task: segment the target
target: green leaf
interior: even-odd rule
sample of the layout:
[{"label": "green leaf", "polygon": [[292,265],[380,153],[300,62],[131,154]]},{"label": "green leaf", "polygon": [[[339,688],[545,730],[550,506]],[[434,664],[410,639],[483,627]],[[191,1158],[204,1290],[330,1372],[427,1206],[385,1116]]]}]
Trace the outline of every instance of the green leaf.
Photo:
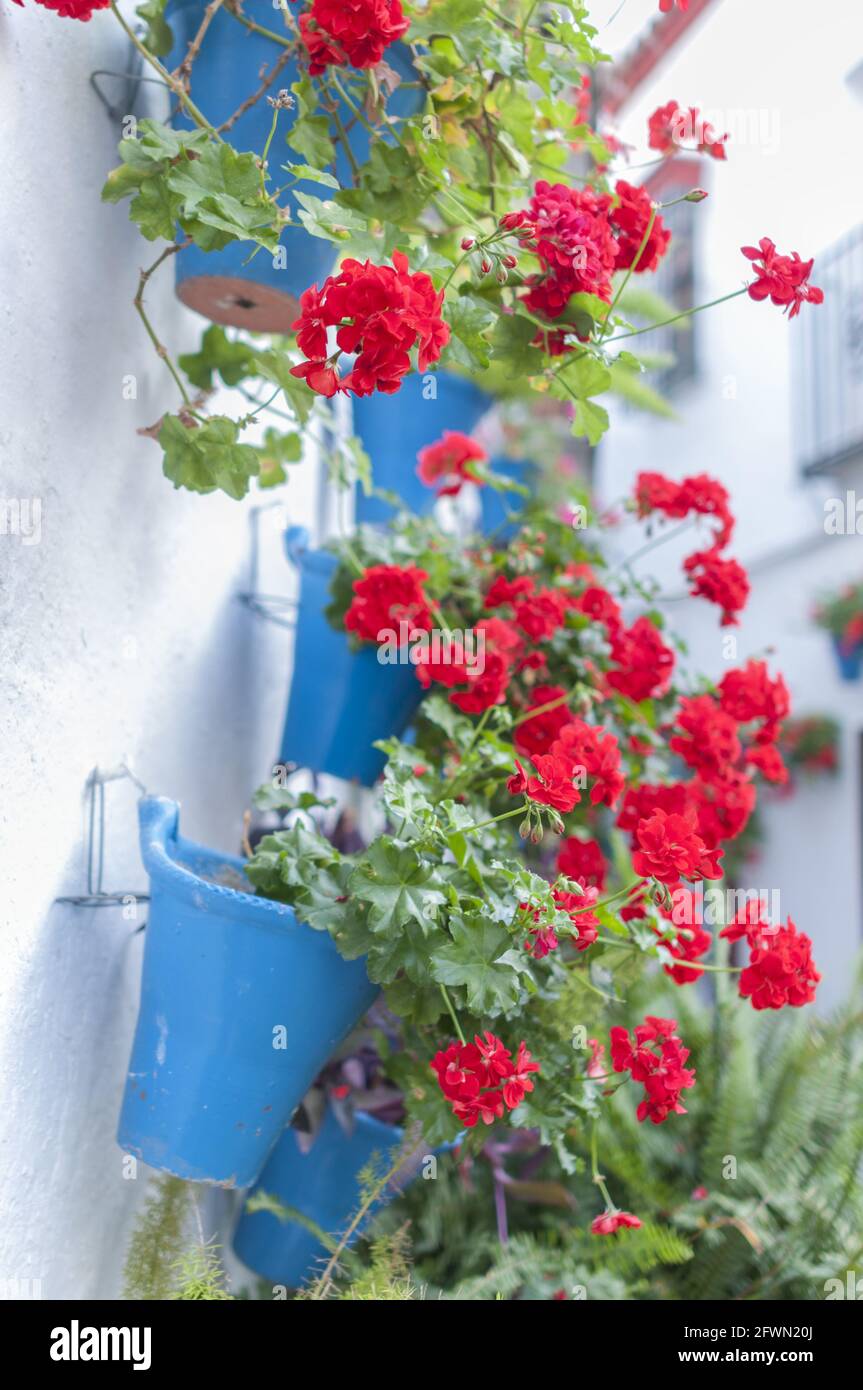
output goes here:
[{"label": "green leaf", "polygon": [[590,444],[596,446],[609,427],[609,416],[605,409],[588,400],[580,400],[576,402],[572,431],[574,436],[586,436]]},{"label": "green leaf", "polygon": [[432,971],[435,978],[440,984],[465,987],[468,1008],[479,1015],[494,1015],[514,1006],[518,1000],[521,987],[521,974],[527,965],[513,949],[510,935],[499,926],[482,918],[460,920],[456,918],[450,921],[452,943],[436,950]]},{"label": "green leaf", "polygon": [[[299,115],[286,137],[289,146],[308,161],[308,167],[301,176],[314,179],[317,172],[321,167],[332,163],[335,158],[335,149],[330,134],[329,119],[325,116]],[[300,173],[301,166],[290,166],[292,172]],[[338,187],[338,181],[333,179],[333,186]],[[318,177],[315,181],[328,181]]]},{"label": "green leaf", "polygon": [[249,479],[259,473],[258,455],[253,447],[238,443],[239,424],[228,417],[212,416],[204,425],[195,427],[184,424],[176,415],[166,415],[163,420],[158,439],[164,452],[163,471],[176,488],[184,487],[193,492],[208,493],[219,490],[238,500],[248,493]]},{"label": "green leaf", "polygon": [[339,180],[331,174],[307,164],[288,163],[281,167],[287,172],[299,179],[305,179],[322,184],[331,188],[340,189]]},{"label": "green leaf", "polygon": [[[444,316],[450,325],[453,337],[450,342],[448,355],[468,367],[486,368],[490,363],[488,332],[499,316],[484,301],[468,294],[455,297],[444,302]],[[465,351],[459,352],[455,344],[461,344]]]},{"label": "green leaf", "polygon": [[165,19],[165,11],[167,0],[147,0],[136,7],[136,14],[147,26],[147,32],[144,39],[145,44],[149,51],[159,58],[169,54],[173,46],[173,36],[171,28]]},{"label": "green leaf", "polygon": [[255,357],[254,350],[246,342],[230,340],[223,327],[213,324],[203,334],[198,352],[181,355],[177,361],[193,385],[203,390],[211,390],[213,386],[213,377],[216,372],[227,386],[234,386],[254,372]]},{"label": "green leaf", "polygon": [[414,850],[385,836],[372,844],[350,879],[350,892],[370,905],[369,928],[377,934],[395,930],[411,920],[429,927],[433,925],[438,909],[445,901],[444,895],[430,884],[433,869],[423,864]]}]

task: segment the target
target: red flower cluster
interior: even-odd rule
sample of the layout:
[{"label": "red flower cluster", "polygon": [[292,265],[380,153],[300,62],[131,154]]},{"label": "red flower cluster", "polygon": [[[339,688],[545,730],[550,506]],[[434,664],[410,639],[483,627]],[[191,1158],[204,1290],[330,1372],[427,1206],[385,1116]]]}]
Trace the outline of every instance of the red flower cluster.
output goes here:
[{"label": "red flower cluster", "polygon": [[732,716],[724,712],[714,697],[709,694],[682,700],[676,718],[676,726],[684,733],[674,735],[669,742],[670,748],[707,781],[724,776],[739,760],[742,754],[737,722]]},{"label": "red flower cluster", "polygon": [[609,687],[638,703],[646,698],[663,695],[669,686],[675,662],[674,652],[664,644],[658,630],[650,619],[642,616],[628,629],[622,627],[611,633],[611,656],[618,669],[609,670],[606,679]]},{"label": "red flower cluster", "polygon": [[720,523],[714,537],[714,545],[722,549],[730,542],[736,522],[729,506],[730,498],[727,489],[720,483],[705,473],[685,478],[679,483],[657,472],[641,472],[637,475],[634,494],[639,517],[643,519],[655,511],[660,511],[669,519],[680,520],[692,514],[714,517]]},{"label": "red flower cluster", "polygon": [[670,886],[677,886],[682,877],[695,881],[720,878],[722,873],[718,861],[724,852],[719,849],[708,850],[703,839],[697,834],[697,816],[691,807],[682,814],[672,813],[657,809],[648,817],[640,821],[636,827],[635,838],[639,848],[633,852],[632,859],[635,872],[642,877],[652,877]]},{"label": "red flower cluster", "polygon": [[684,562],[684,569],[689,576],[692,596],[705,598],[722,609],[720,626],[735,626],[738,621],[737,615],[745,608],[751,588],[746,570],[736,560],[723,558],[715,546],[709,551],[693,553]]},{"label": "red flower cluster", "polygon": [[530,1074],[540,1070],[540,1065],[533,1061],[523,1041],[519,1045],[517,1056],[513,1059],[511,1053],[495,1035],[486,1031],[482,1037],[475,1035],[473,1043],[453,1043],[435,1055],[430,1064],[436,1074],[441,1091],[452,1105],[453,1113],[467,1128],[474,1127],[480,1117],[487,1126],[503,1116],[505,1107],[514,1110],[534,1087]]},{"label": "red flower cluster", "polygon": [[599,1235],[614,1235],[621,1227],[636,1228],[641,1228],[642,1223],[639,1218],[628,1212],[607,1210],[592,1221],[590,1229],[592,1234]]},{"label": "red flower cluster", "polygon": [[680,1100],[681,1093],[695,1084],[695,1071],[683,1067],[690,1054],[676,1034],[677,1021],[647,1015],[643,1024],[635,1028],[632,1037],[624,1027],[616,1026],[610,1030],[612,1064],[615,1072],[629,1071],[632,1079],[644,1086],[645,1094],[637,1109],[638,1122],[648,1118],[655,1124],[662,1123],[671,1113],[686,1114]]},{"label": "red flower cluster", "polygon": [[765,236],[759,242],[758,247],[748,246],[741,248],[742,254],[755,265],[757,278],[747,287],[750,298],[759,302],[769,297],[772,303],[782,308],[792,318],[798,315],[803,303],[821,304],[824,299],[823,290],[808,283],[815,260],[803,261],[797,252],[784,256],[777,254],[775,244]]},{"label": "red flower cluster", "polygon": [[309,72],[313,76],[323,73],[328,66],[351,66],[358,69],[371,68],[381,61],[386,47],[404,36],[410,25],[404,16],[400,0],[313,0],[310,10],[301,16],[299,21],[302,39],[310,59]]},{"label": "red flower cluster", "polygon": [[439,483],[438,496],[458,494],[465,482],[482,483],[468,467],[472,462],[485,463],[488,457],[487,453],[473,438],[458,431],[445,430],[441,439],[421,449],[418,455],[417,475],[426,486],[433,487]]},{"label": "red flower cluster", "polygon": [[485,598],[485,608],[492,609],[505,605],[512,607],[515,624],[530,641],[536,642],[550,638],[564,624],[570,601],[563,591],[546,587],[538,590],[533,580],[528,576],[522,576],[510,581],[500,574],[495,578]]},{"label": "red flower cluster", "polygon": [[626,784],[622,774],[620,750],[616,736],[600,726],[591,725],[575,716],[562,730],[551,751],[554,756],[566,758],[570,763],[574,774],[580,772],[593,780],[589,798],[593,805],[604,804],[613,809]]},{"label": "red flower cluster", "polygon": [[721,930],[720,935],[733,943],[745,937],[750,948],[750,961],[740,976],[739,991],[741,997],[750,999],[755,1010],[779,1009],[786,1005],[800,1007],[814,1001],[817,985],[821,978],[812,959],[812,941],[805,933],[800,933],[789,916],[786,926],[770,926],[763,903],[748,902],[728,925]]},{"label": "red flower cluster", "polygon": [[722,558],[722,552],[732,538],[735,522],[729,506],[729,494],[722,485],[705,474],[688,477],[679,484],[659,473],[643,472],[637,476],[634,495],[639,517],[644,518],[658,510],[670,519],[681,519],[693,513],[715,518],[719,524],[711,548],[690,555],[684,562],[684,569],[689,576],[692,596],[703,596],[722,607],[722,626],[736,625],[736,616],[745,606],[750,590],[748,578],[742,566],[736,561]]},{"label": "red flower cluster", "polygon": [[547,705],[553,705],[555,701],[561,701],[553,708],[547,709],[531,718],[526,718],[514,728],[513,741],[517,752],[532,758],[536,753],[548,753],[563,727],[570,722],[572,716],[566,705],[567,693],[563,687],[539,684],[533,688],[525,715],[532,709],[541,709]]},{"label": "red flower cluster", "polygon": [[585,841],[573,836],[563,839],[558,855],[556,865],[557,871],[567,877],[602,890],[605,886],[608,869],[607,861],[598,842],[592,839]]},{"label": "red flower cluster", "polygon": [[532,759],[537,776],[527,775],[519,760],[515,760],[517,771],[507,782],[507,789],[513,795],[523,795],[534,802],[548,806],[562,813],[570,812],[581,799],[580,793],[573,783],[575,770],[568,759],[551,754],[538,754]]},{"label": "red flower cluster", "polygon": [[554,320],[562,315],[572,294],[590,292],[609,303],[611,298],[611,278],[615,267],[617,250],[608,216],[609,198],[590,189],[576,189],[560,183],[552,185],[544,179],[536,183],[527,216],[534,230],[534,249],[542,267],[542,274],[535,278],[525,298],[526,305],[533,312]]},{"label": "red flower cluster", "polygon": [[[42,7],[54,11],[61,17],[73,18],[85,22],[89,21],[95,11],[109,8],[111,0],[36,0]],[[15,2],[23,7],[23,0],[15,0]]]},{"label": "red flower cluster", "polygon": [[413,566],[403,568],[390,565],[378,565],[367,568],[361,577],[353,582],[354,597],[344,619],[346,629],[356,633],[362,640],[378,642],[380,633],[388,630],[398,632],[399,622],[406,621],[414,630],[429,631],[433,625],[422,583],[428,577],[426,572]]},{"label": "red flower cluster", "polygon": [[[294,322],[299,347],[308,360],[290,369],[293,375],[306,379],[311,389],[329,398],[339,391],[365,396],[377,391],[395,393],[411,366],[409,352],[418,345],[418,365],[421,372],[438,359],[449,338],[449,327],[440,316],[444,291],[436,292],[431,278],[423,272],[410,273],[407,257],[396,250],[392,266],[380,266],[347,258],[335,276],[328,276],[320,290],[315,284],[301,296],[301,317]],[[334,365],[342,351],[357,354],[352,371],[341,381]],[[336,328],[337,351],[330,357],[328,347],[328,329]]]},{"label": "red flower cluster", "polygon": [[[588,292],[609,303],[611,299],[611,278],[614,270],[632,268],[655,208],[645,188],[618,180],[614,196],[539,180],[525,217],[523,244],[529,244],[541,263],[541,273],[528,280],[528,292],[523,301],[531,311],[552,320],[561,318],[573,293]],[[654,219],[650,235],[635,268],[639,273],[655,269],[670,242],[671,234],[658,214]],[[555,350],[563,350],[563,342],[555,342]]]},{"label": "red flower cluster", "polygon": [[617,238],[616,269],[635,269],[636,274],[655,270],[667,250],[671,240],[671,233],[657,213],[642,251],[642,243],[647,235],[655,205],[644,187],[632,185],[620,179],[616,185],[616,200],[609,215]]},{"label": "red flower cluster", "polygon": [[725,141],[729,138],[727,134],[717,138],[715,130],[701,117],[697,107],[683,108],[673,99],[656,109],[649,118],[648,125],[649,135],[648,146],[664,154],[687,147],[686,142],[694,142],[696,151],[721,161],[726,159]]},{"label": "red flower cluster", "polygon": [[634,835],[643,820],[652,816],[657,810],[676,815],[695,814],[698,832],[708,850],[714,851],[722,842],[736,838],[745,828],[755,806],[756,792],[754,784],[739,771],[734,770],[708,784],[697,776],[687,783],[656,786],[643,783],[627,790],[617,823],[620,828],[633,834],[634,848],[638,845]]}]

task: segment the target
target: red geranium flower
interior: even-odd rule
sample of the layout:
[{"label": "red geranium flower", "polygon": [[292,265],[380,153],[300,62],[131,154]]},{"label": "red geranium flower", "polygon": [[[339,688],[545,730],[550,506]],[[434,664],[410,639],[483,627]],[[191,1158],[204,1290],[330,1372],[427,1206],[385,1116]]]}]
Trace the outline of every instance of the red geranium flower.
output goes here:
[{"label": "red geranium flower", "polygon": [[580,793],[573,783],[574,768],[568,759],[550,754],[538,755],[532,759],[537,775],[532,777],[526,774],[520,762],[515,759],[517,771],[507,782],[507,788],[513,796],[522,794],[532,801],[549,806],[563,813],[570,812],[581,799]]},{"label": "red geranium flower", "polygon": [[636,1228],[641,1228],[642,1224],[641,1220],[629,1212],[608,1210],[595,1218],[591,1224],[590,1230],[592,1234],[601,1235],[614,1235],[621,1227]]},{"label": "red geranium flower", "polygon": [[409,21],[404,17],[400,0],[313,0],[310,10],[301,16],[299,21],[302,38],[310,59],[309,73],[314,76],[325,71],[327,66],[351,66],[358,69],[370,68],[379,63],[388,45],[403,37],[409,27]]},{"label": "red geranium flower", "polygon": [[531,758],[538,753],[548,753],[563,727],[569,722],[572,717],[565,703],[566,690],[560,686],[537,685],[531,692],[530,703],[525,714],[534,708],[540,708],[559,699],[562,703],[531,718],[526,718],[514,729],[513,740],[516,751]]},{"label": "red geranium flower", "polygon": [[437,495],[457,495],[466,481],[482,484],[482,480],[475,477],[468,465],[473,462],[485,463],[489,456],[476,440],[460,432],[446,430],[440,440],[421,449],[418,455],[417,475],[425,485],[432,487],[442,482]]},{"label": "red geranium flower", "polygon": [[654,204],[645,188],[621,180],[616,183],[617,200],[610,213],[610,220],[617,233],[616,269],[628,269],[634,266],[636,273],[642,273],[656,269],[671,242],[671,235],[658,212],[655,218],[647,241],[636,265],[634,264],[647,231],[654,208]]},{"label": "red geranium flower", "polygon": [[741,756],[742,748],[737,735],[738,726],[735,720],[721,709],[719,704],[711,694],[682,699],[676,719],[676,727],[684,732],[670,738],[669,746],[676,753],[705,780],[720,779],[733,769]]},{"label": "red geranium flower", "polygon": [[657,108],[649,118],[648,125],[649,135],[648,146],[664,154],[686,147],[686,141],[693,142],[697,152],[706,154],[723,162],[726,158],[725,142],[728,138],[728,134],[718,137],[709,123],[701,117],[696,107],[682,108],[674,99],[664,106]]},{"label": "red geranium flower", "polygon": [[734,626],[738,624],[737,614],[745,608],[750,592],[749,578],[745,570],[736,560],[722,558],[715,547],[708,551],[694,553],[685,560],[684,568],[690,578],[690,591],[693,597],[702,596],[722,608],[721,626]]},{"label": "red geranium flower", "polygon": [[680,1102],[681,1093],[695,1084],[695,1071],[683,1067],[690,1054],[676,1033],[676,1021],[648,1015],[642,1024],[635,1027],[632,1038],[625,1028],[616,1025],[610,1029],[612,1064],[615,1072],[629,1071],[633,1079],[644,1086],[645,1094],[637,1109],[638,1122],[648,1118],[655,1124],[661,1123],[672,1113],[685,1114],[686,1110]]},{"label": "red geranium flower", "polygon": [[[109,7],[111,0],[36,0],[41,6],[57,13],[60,17],[73,18],[83,22],[89,21],[95,12]],[[23,0],[15,0],[15,2],[23,7]]]},{"label": "red geranium flower", "polygon": [[[330,397],[338,390],[363,397],[376,391],[395,393],[411,366],[409,352],[418,345],[418,365],[421,372],[438,359],[449,338],[449,327],[440,316],[444,291],[436,292],[431,278],[423,272],[411,273],[406,255],[395,250],[392,266],[380,266],[347,258],[335,276],[328,276],[320,290],[315,284],[301,296],[301,315],[294,323],[299,347],[308,360],[290,369],[293,375],[306,379],[311,389]],[[341,353],[357,353],[352,371],[341,381],[334,365]],[[337,352],[328,354],[328,331],[336,327]]]},{"label": "red geranium flower", "polygon": [[684,815],[670,814],[658,809],[649,817],[639,822],[636,829],[636,839],[640,848],[632,854],[634,871],[641,877],[653,877],[668,885],[676,885],[682,877],[694,881],[720,878],[722,873],[718,863],[724,851],[707,849],[704,842],[696,831],[697,820],[694,812],[690,807]]},{"label": "red geranium flower", "polygon": [[722,709],[732,716],[741,725],[760,718],[765,720],[765,730],[771,730],[771,737],[778,736],[778,725],[790,714],[790,697],[787,686],[781,674],[771,681],[766,663],[759,660],[749,660],[744,668],[730,670],[719,683]]},{"label": "red geranium flower", "polygon": [[562,729],[550,752],[557,757],[568,759],[573,771],[583,770],[586,775],[594,779],[589,799],[593,805],[604,804],[613,807],[625,785],[621,769],[620,751],[616,736],[579,718],[572,718]]},{"label": "red geranium flower", "polygon": [[679,484],[657,472],[641,472],[636,477],[635,494],[639,516],[643,518],[658,510],[671,519],[683,519],[692,512],[701,515],[714,516],[721,524],[714,541],[715,547],[724,548],[732,537],[735,522],[729,506],[729,493],[723,485],[705,473],[688,477]]},{"label": "red geranium flower", "polygon": [[571,836],[562,841],[556,864],[557,871],[561,874],[602,890],[605,885],[608,867],[607,861],[598,842],[594,839],[584,840]]},{"label": "red geranium flower", "polygon": [[608,686],[638,703],[649,697],[663,695],[668,689],[676,660],[673,650],[665,645],[657,628],[647,617],[640,617],[630,628],[611,633],[611,656],[617,667],[610,670],[606,677]]},{"label": "red geranium flower", "polygon": [[821,289],[808,283],[815,260],[803,261],[797,252],[784,256],[777,254],[775,244],[765,236],[759,242],[758,247],[749,246],[741,248],[742,254],[755,264],[757,278],[748,287],[749,296],[756,301],[761,301],[769,297],[772,303],[780,307],[793,318],[798,315],[804,302],[820,305],[825,297]]},{"label": "red geranium flower", "polygon": [[545,180],[539,180],[526,217],[532,228],[532,246],[541,264],[541,274],[531,278],[524,302],[531,311],[552,320],[561,317],[573,293],[589,292],[609,303],[611,299],[611,281],[617,250],[608,217],[610,198],[588,189],[576,189],[560,183],[552,185]]},{"label": "red geranium flower", "polygon": [[367,568],[361,577],[353,582],[354,598],[345,615],[344,623],[347,630],[354,632],[363,640],[376,642],[383,639],[378,635],[389,630],[398,633],[400,621],[409,623],[412,629],[428,631],[432,628],[432,619],[421,583],[428,577],[426,572],[413,566],[403,568],[398,566],[378,565]]},{"label": "red geranium flower", "polygon": [[812,941],[806,934],[799,932],[789,916],[786,926],[773,927],[769,924],[763,902],[748,902],[721,932],[721,936],[733,942],[745,936],[750,948],[750,962],[740,975],[739,992],[741,997],[750,999],[755,1010],[778,1009],[785,1006],[800,1007],[814,1001],[817,985],[821,978],[812,959]]},{"label": "red geranium flower", "polygon": [[452,1043],[444,1050],[438,1052],[430,1063],[437,1076],[440,1089],[452,1106],[454,1115],[468,1128],[473,1128],[481,1117],[486,1126],[503,1115],[505,1106],[512,1110],[520,1104],[525,1094],[534,1089],[531,1074],[540,1070],[539,1064],[531,1060],[531,1055],[522,1041],[515,1060],[498,1037],[488,1031],[481,1037],[476,1034],[473,1043]]},{"label": "red geranium flower", "polygon": [[487,648],[483,669],[474,673],[469,671],[465,674],[470,687],[464,692],[453,692],[450,696],[450,701],[465,713],[470,714],[482,713],[493,705],[501,703],[505,698],[510,676],[510,667],[504,655],[499,651]]}]

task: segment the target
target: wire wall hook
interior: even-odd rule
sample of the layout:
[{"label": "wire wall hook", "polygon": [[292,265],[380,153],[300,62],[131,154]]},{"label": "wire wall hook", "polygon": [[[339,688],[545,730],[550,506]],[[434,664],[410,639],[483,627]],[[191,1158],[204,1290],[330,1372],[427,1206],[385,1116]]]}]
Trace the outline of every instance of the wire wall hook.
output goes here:
[{"label": "wire wall hook", "polygon": [[237,594],[237,599],[253,613],[264,620],[287,629],[295,628],[295,611],[298,606],[297,600],[281,595],[272,595],[260,591],[260,522],[262,513],[284,508],[284,502],[273,502],[250,509],[250,527],[251,533],[250,552],[249,589]]},{"label": "wire wall hook", "polygon": [[87,862],[86,894],[80,895],[69,895],[57,897],[54,902],[81,907],[100,907],[126,905],[131,901],[149,902],[149,894],[135,891],[109,893],[104,890],[103,884],[106,819],[105,785],[110,782],[127,779],[131,781],[144,796],[148,790],[125,761],[115,767],[107,769],[94,768],[89,775],[85,787],[88,799]]}]

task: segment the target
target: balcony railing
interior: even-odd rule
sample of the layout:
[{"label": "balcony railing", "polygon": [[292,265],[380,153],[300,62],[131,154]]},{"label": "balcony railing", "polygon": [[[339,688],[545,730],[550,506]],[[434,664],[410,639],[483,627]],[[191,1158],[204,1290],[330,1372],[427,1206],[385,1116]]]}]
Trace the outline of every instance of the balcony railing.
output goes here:
[{"label": "balcony railing", "polygon": [[804,471],[810,473],[826,471],[863,458],[863,225],[825,253],[816,257],[813,281],[825,291],[825,304],[803,312],[795,326],[793,355],[795,422],[798,462]]}]

